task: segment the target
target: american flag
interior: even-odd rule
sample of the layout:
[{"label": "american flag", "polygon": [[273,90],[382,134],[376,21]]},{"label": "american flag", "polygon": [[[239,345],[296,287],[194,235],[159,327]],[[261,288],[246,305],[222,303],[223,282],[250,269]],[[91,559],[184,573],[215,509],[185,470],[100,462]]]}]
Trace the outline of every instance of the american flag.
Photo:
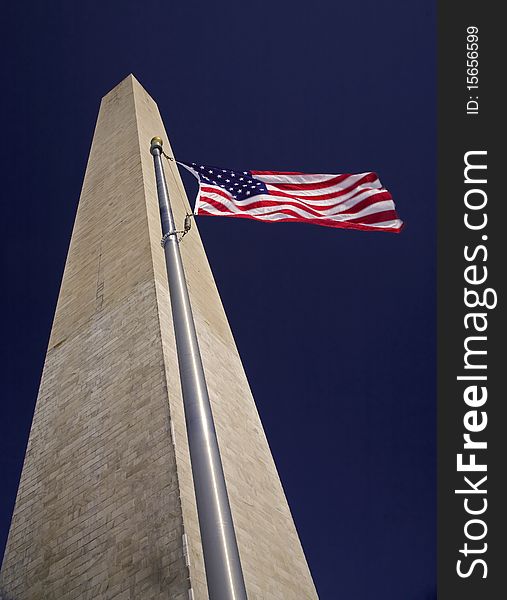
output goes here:
[{"label": "american flag", "polygon": [[195,215],[215,215],[248,218],[269,222],[297,221],[333,227],[377,231],[399,232],[403,225],[396,212],[391,194],[383,187],[375,173],[369,172],[357,174],[308,174],[297,172],[259,171],[240,171],[210,166],[198,163],[177,162],[193,173],[199,182],[199,190],[194,209]]}]

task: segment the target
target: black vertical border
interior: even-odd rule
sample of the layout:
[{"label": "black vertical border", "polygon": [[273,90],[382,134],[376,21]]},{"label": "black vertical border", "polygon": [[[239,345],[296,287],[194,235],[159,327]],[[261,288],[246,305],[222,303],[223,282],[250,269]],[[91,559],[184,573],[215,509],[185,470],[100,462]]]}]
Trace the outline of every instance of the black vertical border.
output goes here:
[{"label": "black vertical border", "polygon": [[[507,172],[504,163],[507,157],[503,142],[506,129],[501,88],[507,75],[506,33],[500,14],[501,4],[485,1],[480,2],[441,0],[438,6],[438,171],[438,481],[438,598],[442,600],[486,600],[507,597],[507,554],[506,523],[503,513],[507,508],[507,398],[502,379],[503,372],[507,373],[505,342],[505,283],[507,267],[507,233],[504,222],[507,205],[507,185],[502,185]],[[465,429],[463,419],[468,408],[463,400],[464,383],[456,380],[456,376],[471,373],[464,370],[464,338],[475,333],[465,330],[464,289],[467,285],[464,279],[464,269],[471,264],[488,266],[488,280],[483,286],[476,286],[477,291],[491,286],[498,293],[498,306],[492,310],[485,309],[488,321],[486,349],[487,373],[488,400],[481,410],[487,411],[488,423],[485,430],[471,437],[487,441],[488,449],[475,451],[478,464],[487,461],[487,471],[487,495],[470,495],[470,504],[479,508],[482,496],[487,498],[488,507],[483,516],[466,515],[463,495],[455,494],[455,489],[465,488],[463,477],[467,475],[476,482],[479,473],[457,473],[457,454],[463,451]],[[479,185],[487,194],[488,225],[481,231],[468,231],[464,223],[464,195],[468,188],[464,179],[464,153],[479,150],[487,150],[487,185]],[[467,90],[467,27],[477,27],[479,39],[479,90]],[[482,518],[487,524],[487,535],[480,541],[466,540],[464,529],[467,519]],[[460,578],[457,573],[457,561],[463,559],[462,570],[467,571],[475,558],[486,560],[488,572],[485,579],[483,567],[477,564],[469,577]],[[466,262],[463,248],[468,245],[471,249],[480,244],[487,246],[487,261],[483,262],[484,253],[480,252],[475,262]],[[466,115],[466,101],[478,95],[479,115]],[[459,552],[466,541],[474,550],[489,545],[484,553],[466,556]],[[475,525],[469,531],[480,536],[481,525]]]}]

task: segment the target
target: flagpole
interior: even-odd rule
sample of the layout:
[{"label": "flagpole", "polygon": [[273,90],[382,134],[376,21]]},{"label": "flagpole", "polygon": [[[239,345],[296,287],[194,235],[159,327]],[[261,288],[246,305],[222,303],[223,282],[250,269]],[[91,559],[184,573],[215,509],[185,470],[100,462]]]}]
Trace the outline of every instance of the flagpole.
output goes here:
[{"label": "flagpole", "polygon": [[189,297],[180,251],[178,237],[170,203],[162,162],[162,138],[155,137],[151,140],[150,151],[153,156],[163,237],[162,242],[164,248],[176,342],[191,462],[209,595],[209,600],[247,600],[245,586],[219,449]]}]

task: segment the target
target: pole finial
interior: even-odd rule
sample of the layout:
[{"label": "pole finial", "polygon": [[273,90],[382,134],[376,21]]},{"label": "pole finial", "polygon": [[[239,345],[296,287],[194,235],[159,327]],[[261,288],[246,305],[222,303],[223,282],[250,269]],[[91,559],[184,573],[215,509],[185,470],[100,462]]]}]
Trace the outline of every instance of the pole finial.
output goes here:
[{"label": "pole finial", "polygon": [[162,138],[156,136],[151,139],[150,146],[150,150],[152,154],[154,154],[154,150],[158,149],[161,153],[162,152],[162,148],[163,142]]}]

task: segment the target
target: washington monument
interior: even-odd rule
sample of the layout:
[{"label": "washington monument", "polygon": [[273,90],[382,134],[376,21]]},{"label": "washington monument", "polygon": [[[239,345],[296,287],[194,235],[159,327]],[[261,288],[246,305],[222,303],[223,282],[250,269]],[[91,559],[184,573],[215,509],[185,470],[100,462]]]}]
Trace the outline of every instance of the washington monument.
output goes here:
[{"label": "washington monument", "polygon": [[[209,553],[205,560],[195,487],[195,465],[191,461],[165,257],[160,241],[162,236],[157,184],[149,141],[159,135],[166,153],[173,154],[156,104],[131,74],[102,99],[48,346],[40,388],[0,578],[0,596],[13,600],[223,600],[212,596],[209,586]],[[222,304],[195,224],[179,245],[202,358],[246,592],[249,600],[296,600],[318,598]],[[176,164],[164,160],[165,176],[176,225],[181,225],[190,209]]]}]

